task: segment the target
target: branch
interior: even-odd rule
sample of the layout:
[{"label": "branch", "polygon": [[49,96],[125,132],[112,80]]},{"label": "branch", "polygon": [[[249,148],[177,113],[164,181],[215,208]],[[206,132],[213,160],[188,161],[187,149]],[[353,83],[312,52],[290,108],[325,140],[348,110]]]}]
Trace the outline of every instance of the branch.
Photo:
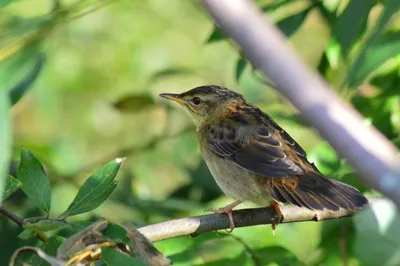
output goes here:
[{"label": "branch", "polygon": [[203,0],[204,5],[215,19],[221,29],[239,45],[242,52],[256,69],[258,69],[275,84],[280,92],[285,95],[292,104],[297,107],[308,122],[317,129],[322,136],[360,173],[360,178],[368,185],[380,191],[394,201],[400,208],[400,163],[397,156],[399,152],[393,144],[374,128],[363,121],[363,117],[347,104],[342,101],[329,87],[327,83],[314,73],[295,55],[282,34],[269,20],[264,19],[263,15],[250,1],[242,0]]},{"label": "branch", "polygon": [[[213,214],[207,215],[197,216],[172,220],[156,224],[145,226],[138,229],[142,234],[152,242],[164,240],[180,236],[196,236],[202,233],[225,229],[229,229],[230,223],[227,215]],[[319,221],[346,217],[351,216],[356,212],[342,209],[336,212],[328,210],[319,211],[315,211],[292,205],[287,205],[280,208],[284,219],[281,223],[288,223],[306,221]],[[236,228],[276,223],[277,221],[277,216],[273,208],[261,208],[245,209],[233,211],[233,215]],[[384,201],[388,201],[388,199],[381,197],[369,198],[369,204],[375,204]]]},{"label": "branch", "polygon": [[[0,206],[0,214],[5,215],[3,216],[7,217],[20,227],[23,228],[23,221],[20,217],[8,210],[3,206]],[[35,235],[39,240],[43,242],[43,243],[47,241],[48,238],[47,237],[43,232],[36,232]]]},{"label": "branch", "polygon": [[21,227],[22,227],[23,223],[23,221],[20,217],[8,210],[3,206],[0,206],[0,214],[1,214],[7,217],[11,220],[16,224]]}]

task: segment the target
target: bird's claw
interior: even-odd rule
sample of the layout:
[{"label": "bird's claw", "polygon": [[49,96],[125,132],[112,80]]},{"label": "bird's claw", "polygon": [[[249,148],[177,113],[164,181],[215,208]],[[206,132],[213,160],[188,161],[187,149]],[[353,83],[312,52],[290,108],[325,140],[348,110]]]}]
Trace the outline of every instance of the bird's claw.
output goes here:
[{"label": "bird's claw", "polygon": [[228,216],[230,223],[230,229],[226,229],[224,230],[228,233],[232,233],[235,227],[235,224],[233,219],[232,210],[233,209],[225,207],[223,208],[216,209],[210,208],[208,208],[204,211],[207,212],[211,212],[215,214],[224,214],[228,215]]},{"label": "bird's claw", "polygon": [[275,211],[277,215],[278,221],[277,223],[273,223],[271,224],[272,228],[273,235],[275,235],[275,230],[277,225],[281,222],[282,222],[283,218],[283,217],[282,213],[279,207],[279,204],[275,201],[273,201],[270,205],[269,207],[273,208]]},{"label": "bird's claw", "polygon": [[216,214],[227,214],[230,222],[230,228],[228,231],[226,228],[226,232],[230,233],[233,232],[233,231],[235,227],[235,223],[234,223],[232,211],[234,207],[235,207],[242,203],[241,199],[236,201],[222,208],[217,209],[209,208],[208,208],[204,211],[212,212]]}]

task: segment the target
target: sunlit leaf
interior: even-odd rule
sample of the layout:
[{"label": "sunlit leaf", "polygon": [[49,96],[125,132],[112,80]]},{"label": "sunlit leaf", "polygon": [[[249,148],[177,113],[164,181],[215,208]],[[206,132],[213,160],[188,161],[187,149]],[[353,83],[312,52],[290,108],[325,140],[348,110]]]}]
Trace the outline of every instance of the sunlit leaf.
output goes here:
[{"label": "sunlit leaf", "polygon": [[[30,23],[25,20],[18,19],[15,20],[16,27],[12,26],[7,30],[0,32],[0,37],[3,41],[0,47],[0,72],[4,73],[7,78],[3,84],[9,89],[25,76],[32,68],[41,52],[41,40],[27,40],[22,36],[18,36],[18,28],[21,27],[22,34],[36,34],[36,28],[33,33],[27,33],[25,27],[35,27],[35,23]],[[9,35],[1,35],[5,32],[9,32]],[[17,35],[17,36],[9,36],[10,34]],[[7,26],[2,25],[7,29]],[[38,27],[42,27],[40,24]]]},{"label": "sunlit leaf", "polygon": [[108,266],[119,266],[123,265],[132,266],[145,266],[145,264],[134,258],[128,255],[122,253],[114,249],[114,248],[107,247],[102,249],[102,258],[104,263]]},{"label": "sunlit leaf", "polygon": [[43,167],[30,151],[25,148],[22,148],[21,153],[21,158],[17,176],[19,181],[21,181],[22,185],[21,189],[38,207],[46,213],[49,213],[51,204],[51,190],[49,180],[43,169]]},{"label": "sunlit leaf", "polygon": [[312,6],[308,8],[295,14],[289,16],[277,22],[277,25],[280,30],[288,37],[289,37],[297,31],[301,26],[305,20],[308,14],[312,9],[315,6]]},{"label": "sunlit leaf", "polygon": [[[2,199],[5,188],[8,171],[8,168],[11,155],[12,136],[11,131],[12,127],[11,126],[11,121],[9,113],[9,107],[10,105],[8,96],[7,91],[0,87],[0,145],[1,149],[0,156],[0,194]],[[0,74],[0,84],[4,77]]]},{"label": "sunlit leaf", "polygon": [[[161,241],[154,243],[154,245],[157,249],[162,250],[165,255],[169,257],[172,255],[178,254],[184,252],[186,251],[184,250],[193,250],[192,246],[194,245],[195,239],[185,237],[183,238],[173,238],[162,241]],[[215,237],[215,235],[212,236]]]},{"label": "sunlit leaf", "polygon": [[397,133],[400,133],[400,98],[398,97],[393,97],[393,101],[391,117],[391,122],[394,129]]},{"label": "sunlit leaf", "polygon": [[[58,247],[64,242],[64,238],[60,236],[53,236],[49,238],[48,238],[46,242],[42,244],[40,248],[46,253],[51,256],[56,256]],[[49,265],[45,262],[46,261],[38,256],[34,256],[31,261],[31,265],[34,266],[42,266]]]},{"label": "sunlit leaf", "polygon": [[64,213],[60,215],[60,218],[64,218],[75,215],[87,212],[93,210],[99,206],[109,198],[117,186],[117,182],[114,180],[120,168],[121,164],[123,160],[118,158],[109,162],[98,170],[91,176],[89,177],[79,190],[75,198]]},{"label": "sunlit leaf", "polygon": [[[375,127],[389,138],[396,137],[391,119],[392,114],[396,107],[398,95],[396,88],[394,88],[391,90],[385,91],[378,95],[372,98],[368,97],[357,96],[352,98],[352,102],[356,109],[363,114],[363,116],[369,119]],[[390,93],[394,93],[394,96],[390,95]]]},{"label": "sunlit leaf", "polygon": [[[364,265],[400,265],[400,215],[398,212],[394,203],[387,201],[379,202],[355,216],[356,232],[355,254],[364,262]],[[375,243],[372,246],[371,243]]]},{"label": "sunlit leaf", "polygon": [[383,33],[386,26],[396,12],[400,11],[400,1],[396,0],[383,0],[384,9],[383,9],[374,29],[373,33],[369,38],[364,46],[363,50],[360,52],[350,70],[345,82],[347,83],[352,87],[361,84],[368,75],[381,64],[382,64],[388,60],[388,56],[393,56],[399,53],[396,43],[398,47],[398,32],[388,33],[382,36]]},{"label": "sunlit leaf", "polygon": [[332,69],[336,69],[339,63],[340,57],[340,46],[336,41],[332,40],[331,40],[325,52],[326,53],[326,57]]},{"label": "sunlit leaf", "polygon": [[354,66],[351,70],[349,76],[349,85],[352,87],[357,86],[363,82],[372,72],[378,68],[387,61],[391,59],[400,54],[400,31],[396,32],[390,32],[382,36],[381,40],[376,43],[368,48],[364,56],[360,58],[358,62]]},{"label": "sunlit leaf", "polygon": [[32,68],[25,77],[21,80],[13,87],[11,89],[9,93],[10,94],[11,104],[13,105],[18,102],[27,91],[27,90],[31,88],[34,81],[35,81],[42,69],[45,61],[45,55],[41,53],[37,57],[36,61]]},{"label": "sunlit leaf", "polygon": [[365,32],[366,27],[369,13],[372,8],[375,4],[376,0],[364,0],[362,1],[349,1],[349,3],[341,14],[336,21],[333,29],[333,33],[337,40],[340,44],[342,53],[346,56],[348,53],[352,44],[356,41],[361,34]]},{"label": "sunlit leaf", "polygon": [[[215,26],[206,41],[206,43],[210,43],[220,41],[226,39],[227,37],[221,30],[218,26]],[[292,0],[277,0],[270,3],[261,7],[261,8],[263,12],[267,12],[276,10],[283,6],[292,2]],[[287,22],[283,22],[283,27],[285,28],[292,27],[286,24],[291,24],[294,19],[289,19],[289,21]],[[299,20],[297,17],[297,21]]]},{"label": "sunlit leaf", "polygon": [[2,8],[8,5],[13,1],[11,0],[0,0],[0,8]]},{"label": "sunlit leaf", "polygon": [[329,176],[335,175],[340,168],[341,164],[340,163],[340,159],[335,151],[327,142],[322,142],[309,152],[308,157],[311,163],[312,161],[322,173]]},{"label": "sunlit leaf", "polygon": [[8,175],[6,183],[5,190],[3,197],[3,200],[7,199],[10,196],[19,189],[22,185],[22,183],[17,179],[10,175]]}]

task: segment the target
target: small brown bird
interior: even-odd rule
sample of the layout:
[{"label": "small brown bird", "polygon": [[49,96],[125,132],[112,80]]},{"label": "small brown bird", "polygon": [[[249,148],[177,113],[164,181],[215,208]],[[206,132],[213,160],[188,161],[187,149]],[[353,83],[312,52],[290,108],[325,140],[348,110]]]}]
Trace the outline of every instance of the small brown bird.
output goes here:
[{"label": "small brown bird", "polygon": [[288,202],[292,204],[314,210],[320,210],[327,209],[335,211],[341,209],[357,210],[369,202],[355,187],[325,177],[314,165],[307,160],[305,152],[299,144],[268,115],[255,106],[246,102],[242,95],[222,87],[213,85],[197,87],[181,94],[164,93],[159,95],[180,104],[188,110],[196,124],[201,153],[216,182],[226,195],[233,197],[236,201],[218,210],[208,209],[216,213],[228,214],[232,231],[235,226],[232,215],[232,209],[247,200],[260,204],[273,201],[271,205],[275,210],[280,220],[282,216],[278,205]]}]

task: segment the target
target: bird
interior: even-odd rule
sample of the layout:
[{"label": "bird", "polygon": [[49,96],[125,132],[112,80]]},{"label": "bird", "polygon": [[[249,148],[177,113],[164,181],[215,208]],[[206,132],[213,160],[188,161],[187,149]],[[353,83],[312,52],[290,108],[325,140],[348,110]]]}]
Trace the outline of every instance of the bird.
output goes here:
[{"label": "bird", "polygon": [[261,205],[267,204],[275,210],[278,222],[271,225],[274,233],[276,225],[283,219],[280,207],[286,203],[314,210],[329,210],[336,211],[343,209],[355,211],[368,204],[368,200],[355,188],[342,182],[324,176],[318,169],[315,164],[308,161],[306,151],[282,128],[266,113],[256,106],[246,101],[241,94],[218,85],[205,85],[196,87],[183,93],[161,93],[161,97],[177,102],[187,110],[191,116],[196,127],[200,150],[206,164],[217,184],[226,195],[233,198],[234,202],[224,207],[217,209],[206,209],[215,213],[228,215],[230,223],[230,233],[235,227],[232,210],[245,201],[249,201]]}]

